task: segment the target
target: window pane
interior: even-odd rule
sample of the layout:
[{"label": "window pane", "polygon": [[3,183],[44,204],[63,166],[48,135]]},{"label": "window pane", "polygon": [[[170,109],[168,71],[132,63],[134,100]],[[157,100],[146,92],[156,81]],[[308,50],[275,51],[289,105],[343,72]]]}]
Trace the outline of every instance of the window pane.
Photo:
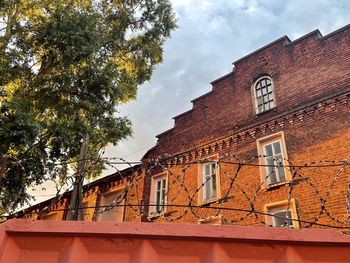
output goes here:
[{"label": "window pane", "polygon": [[280,212],[276,212],[272,214],[275,216],[273,220],[274,224],[273,225],[277,227],[285,227],[292,226],[293,224],[291,218],[291,210],[290,212],[289,210],[287,214],[286,211],[282,211]]},{"label": "window pane", "polygon": [[97,219],[99,221],[116,221],[121,222],[123,219],[123,213],[124,209],[123,206],[124,202],[123,198],[122,193],[118,192],[119,193],[106,193],[102,195],[101,196],[100,206],[109,206],[113,204],[115,205],[114,207],[110,207],[108,208],[104,211],[102,210]]},{"label": "window pane", "polygon": [[273,154],[272,149],[272,145],[270,144],[266,145],[265,146],[265,155],[268,156],[272,156]]},{"label": "window pane", "polygon": [[216,172],[216,163],[213,163],[211,166],[211,174],[215,174]]},{"label": "window pane", "polygon": [[283,227],[286,221],[284,218],[286,215],[286,213],[284,212],[277,212],[273,214],[274,216],[274,221],[273,219],[274,223],[273,226],[279,227]]},{"label": "window pane", "polygon": [[210,191],[210,178],[206,178],[205,189],[205,200],[207,200],[211,198]]},{"label": "window pane", "polygon": [[260,105],[263,103],[263,98],[261,97],[260,96],[257,100],[257,104]]},{"label": "window pane", "polygon": [[[271,184],[275,183],[277,182],[276,171],[275,166],[274,157],[267,157],[266,160],[267,168],[267,172],[266,177],[270,183]],[[270,144],[269,146],[271,146]]]},{"label": "window pane", "polygon": [[274,160],[275,160],[273,156],[270,156],[266,158],[266,164],[270,167],[275,167],[275,163]]},{"label": "window pane", "polygon": [[162,211],[163,209],[162,203],[163,204],[161,196],[161,191],[157,191],[156,198],[156,212],[158,213]]},{"label": "window pane", "polygon": [[163,205],[165,204],[166,186],[166,180],[165,178],[161,178],[156,181],[155,198],[155,203],[156,207],[155,208],[155,212],[159,213],[163,211],[164,209]]},{"label": "window pane", "polygon": [[208,176],[210,175],[210,165],[205,165],[205,175]]},{"label": "window pane", "polygon": [[[269,78],[261,78],[258,83],[257,81],[255,88],[256,96],[256,104],[258,111],[258,113],[268,110],[271,108],[275,107],[273,91],[272,82]],[[258,100],[260,99],[262,95],[262,100]],[[260,105],[263,104],[261,108]]]},{"label": "window pane", "polygon": [[159,205],[160,203],[161,195],[161,191],[157,191],[156,194],[156,204]]},{"label": "window pane", "polygon": [[163,206],[165,203],[165,195],[166,193],[164,188],[162,191],[161,200],[161,202],[160,202]]},{"label": "window pane", "polygon": [[282,167],[278,167],[278,171],[280,180],[281,182],[285,181],[285,169]]},{"label": "window pane", "polygon": [[216,175],[214,172],[211,179],[212,185],[212,193],[211,197],[214,198],[212,197],[216,197],[216,191],[217,193],[216,188],[217,188],[216,185]]},{"label": "window pane", "polygon": [[285,181],[285,168],[283,166],[283,162],[282,155],[280,154],[274,157],[277,159],[277,165],[279,180],[281,182]]},{"label": "window pane", "polygon": [[277,142],[273,143],[274,154],[276,155],[281,153],[280,142]]},{"label": "window pane", "polygon": [[270,183],[271,184],[277,183],[276,173],[275,172],[275,168],[272,167],[268,167],[268,175],[267,173],[266,177]]}]

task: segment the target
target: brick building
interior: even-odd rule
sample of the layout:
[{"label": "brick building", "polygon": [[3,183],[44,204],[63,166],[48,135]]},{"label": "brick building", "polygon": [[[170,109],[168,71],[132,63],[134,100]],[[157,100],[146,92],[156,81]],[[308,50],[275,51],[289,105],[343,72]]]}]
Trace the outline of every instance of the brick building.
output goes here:
[{"label": "brick building", "polygon": [[[193,100],[193,109],[174,117],[175,123],[173,128],[157,136],[158,144],[143,157],[145,162],[156,158],[170,156],[167,161],[169,168],[159,174],[155,173],[156,179],[145,177],[145,198],[157,203],[154,193],[160,178],[164,179],[171,188],[165,199],[171,200],[171,204],[190,204],[194,209],[167,207],[169,218],[178,216],[177,221],[192,222],[206,222],[280,225],[283,215],[296,220],[283,222],[296,227],[318,224],[342,224],[347,220],[347,209],[346,205],[347,189],[350,181],[349,166],[337,161],[349,158],[350,123],[349,110],[350,82],[350,25],[324,36],[316,30],[294,41],[285,36],[234,62],[234,67],[232,72],[212,82],[212,91]],[[271,217],[263,213],[278,215],[282,217]],[[195,206],[208,206],[206,210]],[[175,175],[177,182],[173,182]],[[210,209],[213,205],[216,209]]]},{"label": "brick building", "polygon": [[[83,190],[82,210],[84,211],[84,221],[115,221],[119,222],[128,221],[141,221],[141,201],[143,181],[141,166],[135,166],[102,178],[88,184],[84,185]],[[23,218],[37,220],[66,220],[71,193],[70,191],[20,211],[9,218]],[[127,204],[134,204],[132,206]]]},{"label": "brick building", "polygon": [[[134,168],[137,174],[129,169],[124,171],[126,178],[133,178],[131,183],[109,176],[107,188],[98,181],[93,184],[92,190],[86,191],[85,199],[93,207],[113,201],[107,194],[127,186],[129,191],[124,191],[123,216],[124,221],[143,221],[227,224],[244,224],[303,227],[318,226],[347,226],[349,202],[350,167],[348,162],[350,155],[350,106],[350,24],[324,37],[318,29],[292,42],[286,35],[234,62],[232,72],[213,81],[211,91],[193,100],[193,108],[175,117],[174,127],[158,135],[157,144],[145,154],[142,160],[143,164]],[[91,215],[90,220],[99,220],[97,216]],[[39,204],[35,207],[38,211],[43,207]]]}]

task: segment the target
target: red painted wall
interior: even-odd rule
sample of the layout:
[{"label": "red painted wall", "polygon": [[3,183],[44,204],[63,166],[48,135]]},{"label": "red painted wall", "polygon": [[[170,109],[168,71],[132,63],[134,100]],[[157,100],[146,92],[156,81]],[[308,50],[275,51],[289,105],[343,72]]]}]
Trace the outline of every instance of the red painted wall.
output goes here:
[{"label": "red painted wall", "polygon": [[198,225],[165,225],[141,223],[121,223],[81,222],[32,221],[20,220],[12,220],[0,225],[0,263],[36,263],[40,262],[51,263],[71,263],[82,262],[86,263],[143,262],[162,262],[173,263],[184,262],[188,263],[195,262],[216,262],[220,263],[237,262],[349,262],[350,237],[334,231],[317,229],[299,230],[275,228],[254,227]]}]

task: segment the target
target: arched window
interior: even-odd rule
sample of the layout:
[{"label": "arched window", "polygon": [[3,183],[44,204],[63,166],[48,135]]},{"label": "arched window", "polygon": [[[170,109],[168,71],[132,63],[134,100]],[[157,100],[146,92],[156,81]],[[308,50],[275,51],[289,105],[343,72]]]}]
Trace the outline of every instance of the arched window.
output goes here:
[{"label": "arched window", "polygon": [[255,105],[257,115],[258,114],[273,108],[276,106],[275,101],[273,86],[273,84],[271,78],[267,76],[263,76],[256,81],[254,85]]}]

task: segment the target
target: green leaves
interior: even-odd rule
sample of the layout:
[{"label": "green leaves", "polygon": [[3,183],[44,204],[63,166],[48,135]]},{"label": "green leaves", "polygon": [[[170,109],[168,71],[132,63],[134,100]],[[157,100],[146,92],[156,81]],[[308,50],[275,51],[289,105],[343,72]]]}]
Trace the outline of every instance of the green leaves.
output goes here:
[{"label": "green leaves", "polygon": [[150,78],[156,65],[162,61],[163,45],[164,40],[170,37],[170,33],[175,27],[175,19],[170,3],[166,0],[124,0],[102,1],[84,0],[80,1],[62,0],[10,0],[0,2],[0,20],[4,26],[0,27],[0,159],[7,158],[5,174],[0,175],[0,198],[2,205],[8,209],[24,202],[27,198],[25,188],[49,178],[66,178],[68,170],[66,163],[77,159],[83,134],[89,133],[90,137],[89,155],[92,160],[90,174],[96,175],[103,167],[103,163],[98,158],[99,149],[110,143],[115,144],[132,133],[130,120],[116,115],[116,107],[136,97],[138,86]]}]

